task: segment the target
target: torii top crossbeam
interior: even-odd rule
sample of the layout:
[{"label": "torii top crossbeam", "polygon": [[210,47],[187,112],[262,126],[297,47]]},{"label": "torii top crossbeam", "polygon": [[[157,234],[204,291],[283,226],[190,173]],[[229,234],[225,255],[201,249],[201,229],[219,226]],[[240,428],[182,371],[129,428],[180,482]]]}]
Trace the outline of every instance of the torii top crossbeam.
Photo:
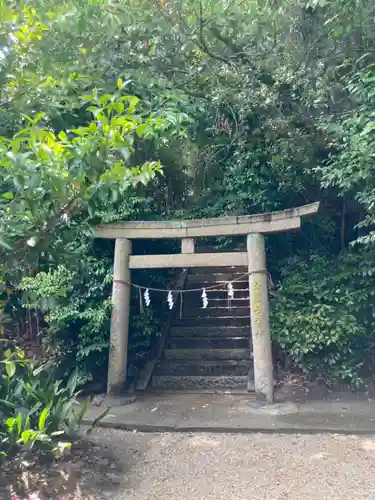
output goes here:
[{"label": "torii top crossbeam", "polygon": [[119,222],[100,225],[96,227],[95,237],[108,239],[125,238],[131,239],[148,238],[189,238],[215,236],[225,236],[255,233],[262,233],[266,234],[286,231],[301,228],[301,217],[315,214],[319,207],[319,202],[314,203],[295,208],[274,212],[243,216],[234,216],[214,218],[210,219],[160,221],[145,221]]}]

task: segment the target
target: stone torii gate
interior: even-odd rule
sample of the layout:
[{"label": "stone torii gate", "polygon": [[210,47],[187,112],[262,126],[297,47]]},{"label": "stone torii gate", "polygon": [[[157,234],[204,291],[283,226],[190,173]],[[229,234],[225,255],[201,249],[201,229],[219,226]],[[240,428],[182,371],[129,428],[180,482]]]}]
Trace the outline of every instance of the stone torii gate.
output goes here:
[{"label": "stone torii gate", "polygon": [[[272,402],[274,388],[269,313],[266,259],[264,234],[269,234],[299,229],[301,225],[301,217],[315,214],[319,207],[319,202],[283,211],[244,216],[232,216],[209,219],[156,222],[119,222],[96,226],[95,238],[115,239],[114,270],[112,301],[113,305],[110,338],[111,345],[108,371],[107,392],[115,394],[123,388],[126,380],[130,298],[131,269],[177,268],[235,266],[248,266],[249,276],[250,316],[253,352],[255,390],[257,399]],[[195,253],[195,237],[234,236],[247,235],[247,252],[205,253]],[[131,239],[177,238],[181,239],[181,253],[164,255],[131,255]]]}]

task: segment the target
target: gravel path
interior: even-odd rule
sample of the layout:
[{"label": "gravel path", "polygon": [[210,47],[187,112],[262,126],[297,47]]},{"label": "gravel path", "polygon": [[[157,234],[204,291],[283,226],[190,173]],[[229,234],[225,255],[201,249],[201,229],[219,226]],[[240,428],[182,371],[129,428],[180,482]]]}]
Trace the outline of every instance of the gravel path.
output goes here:
[{"label": "gravel path", "polygon": [[261,435],[217,435],[201,434],[197,435],[175,434],[132,434],[116,431],[102,431],[101,437],[114,445],[113,451],[120,457],[123,452],[124,478],[121,488],[111,497],[115,500],[246,500],[254,499],[281,500],[317,499],[322,500],[375,499],[375,438],[347,436]]},{"label": "gravel path", "polygon": [[249,435],[197,434],[170,433],[166,434],[147,434],[101,429],[94,434],[94,444],[84,448],[68,462],[54,466],[53,471],[65,470],[65,477],[69,484],[70,494],[63,495],[56,493],[50,498],[76,500],[86,499],[97,500],[187,500],[310,500],[358,500],[375,498],[375,437],[329,435],[276,435],[254,434]]}]

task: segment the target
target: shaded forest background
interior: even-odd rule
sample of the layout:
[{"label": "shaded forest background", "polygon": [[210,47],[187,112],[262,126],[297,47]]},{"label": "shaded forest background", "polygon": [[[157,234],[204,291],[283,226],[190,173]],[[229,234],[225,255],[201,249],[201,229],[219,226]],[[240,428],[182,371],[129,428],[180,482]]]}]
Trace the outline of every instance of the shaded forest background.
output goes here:
[{"label": "shaded forest background", "polygon": [[[47,359],[64,376],[77,366],[87,381],[105,380],[108,347],[113,244],[91,238],[94,225],[117,220],[191,218],[249,214],[285,209],[320,200],[320,213],[302,227],[302,232],[270,237],[267,242],[269,267],[275,288],[271,293],[272,332],[280,364],[315,376],[332,377],[358,384],[371,372],[374,352],[375,222],[375,6],[363,0],[166,0],[70,1],[63,4],[46,0],[3,3],[0,9],[0,225],[3,335]],[[140,316],[135,296],[131,328],[131,371],[145,360],[165,314],[165,297],[153,300],[153,308]],[[152,285],[168,283],[174,274],[157,272],[151,275],[138,272],[133,279],[139,283]],[[135,252],[175,251],[177,242],[149,242],[135,248]],[[228,248],[240,242],[225,238],[214,241],[217,248]]]}]

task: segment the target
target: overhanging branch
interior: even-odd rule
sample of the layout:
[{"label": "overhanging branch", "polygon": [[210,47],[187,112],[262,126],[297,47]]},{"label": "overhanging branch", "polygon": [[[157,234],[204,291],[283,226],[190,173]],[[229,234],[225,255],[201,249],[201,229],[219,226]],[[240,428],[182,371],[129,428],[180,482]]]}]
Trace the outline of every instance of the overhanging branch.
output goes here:
[{"label": "overhanging branch", "polygon": [[266,51],[250,54],[242,48],[238,47],[234,42],[223,35],[217,27],[213,26],[210,27],[210,31],[214,37],[222,43],[231,53],[227,58],[213,51],[209,46],[204,35],[204,28],[207,23],[204,18],[203,5],[202,0],[199,1],[199,48],[210,57],[229,65],[233,65],[236,61],[240,61],[249,65],[253,71],[258,73],[258,80],[265,84],[270,86],[274,85],[275,81],[271,74],[264,70],[260,70],[254,65],[253,58],[264,56],[272,53],[276,45],[276,26],[273,22],[274,33],[273,38],[274,38],[272,47]]}]

